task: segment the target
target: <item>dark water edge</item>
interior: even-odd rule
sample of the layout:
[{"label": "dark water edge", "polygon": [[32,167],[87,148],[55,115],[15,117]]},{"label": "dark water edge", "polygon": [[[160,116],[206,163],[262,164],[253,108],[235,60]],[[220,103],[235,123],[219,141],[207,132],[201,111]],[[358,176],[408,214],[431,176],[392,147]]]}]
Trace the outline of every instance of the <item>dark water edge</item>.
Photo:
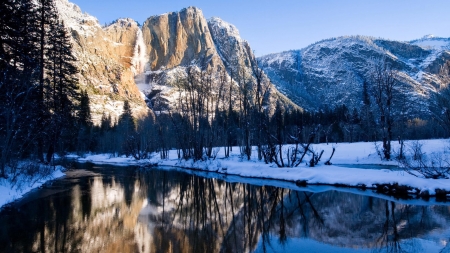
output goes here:
[{"label": "dark water edge", "polygon": [[52,181],[39,190],[35,191],[0,212],[0,252],[447,252],[450,248],[447,243],[450,238],[450,207],[443,203],[419,200],[398,200],[369,191],[362,191],[355,189],[340,189],[329,186],[309,186],[303,189],[292,183],[282,181],[253,179],[196,171],[188,173],[165,169],[144,169],[131,166],[125,167],[76,163],[66,178]]}]

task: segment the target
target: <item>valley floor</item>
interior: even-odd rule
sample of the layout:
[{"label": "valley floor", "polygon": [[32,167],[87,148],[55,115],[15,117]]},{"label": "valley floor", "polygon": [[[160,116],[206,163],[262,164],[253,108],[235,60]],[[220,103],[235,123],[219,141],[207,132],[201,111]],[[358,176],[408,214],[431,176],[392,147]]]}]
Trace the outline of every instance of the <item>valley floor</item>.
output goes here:
[{"label": "valley floor", "polygon": [[[280,180],[294,182],[301,182],[311,185],[327,185],[368,188],[383,184],[395,184],[412,187],[417,191],[431,195],[435,195],[438,189],[450,192],[450,179],[428,179],[411,175],[398,166],[397,161],[382,161],[378,155],[376,145],[372,142],[360,142],[356,143],[346,143],[314,144],[312,148],[317,152],[324,150],[322,158],[318,165],[310,168],[306,163],[311,158],[306,158],[298,167],[288,168],[280,168],[273,164],[266,164],[262,161],[258,161],[256,147],[253,148],[252,157],[248,160],[240,155],[239,147],[233,147],[230,157],[225,158],[223,148],[216,148],[217,156],[215,160],[202,161],[198,162],[178,160],[176,150],[169,151],[169,159],[162,160],[157,153],[151,159],[139,160],[126,156],[115,157],[110,154],[87,154],[82,157],[69,156],[81,162],[90,162],[100,164],[112,164],[121,166],[136,165],[156,165],[171,168],[178,168],[193,169],[205,172],[212,172],[248,178]],[[0,207],[9,202],[13,201],[32,189],[41,186],[46,180],[50,180],[64,175],[60,168],[47,178],[39,180],[32,184],[24,184],[20,187],[10,184],[6,180],[0,181]],[[438,154],[448,154],[450,150],[450,140],[425,140],[419,141],[422,146],[422,152],[427,156]],[[404,149],[407,155],[418,141],[405,141]],[[336,151],[331,161],[332,165],[323,165],[331,154],[334,147]],[[399,142],[392,142],[394,154],[400,150]],[[287,150],[289,144],[283,147]]]},{"label": "valley floor", "polygon": [[[372,187],[376,184],[395,184],[412,187],[423,193],[428,192],[429,195],[436,195],[436,189],[450,191],[450,179],[428,179],[411,175],[403,170],[396,161],[382,161],[373,142],[357,142],[359,143],[315,144],[312,148],[318,153],[324,149],[323,157],[316,167],[310,167],[305,163],[311,158],[306,158],[298,167],[286,168],[280,168],[273,164],[266,164],[262,161],[258,161],[255,146],[252,154],[252,158],[248,160],[240,155],[239,147],[234,147],[229,158],[224,158],[224,148],[216,148],[217,159],[198,162],[179,160],[175,150],[169,152],[169,159],[161,160],[157,154],[151,159],[137,161],[129,157],[113,157],[107,154],[90,155],[77,159],[80,161],[121,165],[136,165],[155,164],[162,166],[178,167],[245,177],[280,180],[296,182],[302,181],[308,184],[348,186],[353,187]],[[440,140],[423,140],[418,142],[422,144],[422,152],[428,156],[450,152],[450,140]],[[417,141],[405,141],[404,150],[407,155]],[[324,163],[331,155],[333,148],[337,149],[331,161],[332,165],[324,165]],[[399,142],[392,142],[394,156],[400,148]],[[283,148],[289,148],[289,144]],[[376,144],[381,146],[381,142]]]}]

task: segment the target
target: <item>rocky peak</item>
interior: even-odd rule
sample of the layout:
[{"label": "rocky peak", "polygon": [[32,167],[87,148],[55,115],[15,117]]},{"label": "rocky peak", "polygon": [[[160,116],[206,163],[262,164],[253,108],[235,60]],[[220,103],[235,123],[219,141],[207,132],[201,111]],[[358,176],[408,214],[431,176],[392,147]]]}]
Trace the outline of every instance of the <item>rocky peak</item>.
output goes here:
[{"label": "rocky peak", "polygon": [[230,38],[240,42],[243,41],[240,36],[239,31],[235,26],[231,24],[224,21],[218,17],[213,17],[208,20],[208,24],[211,30],[213,30],[217,32],[221,32],[223,36],[226,36]]},{"label": "rocky peak", "polygon": [[238,29],[233,25],[226,22],[217,17],[213,17],[208,21],[208,25],[214,41],[218,51],[228,69],[236,74],[245,69],[250,74],[252,65],[255,61],[255,58],[248,43],[245,40],[241,39]]},{"label": "rocky peak", "polygon": [[195,7],[189,7],[177,12],[173,12],[151,17],[146,20],[142,28],[143,36],[147,46],[146,50],[149,56],[151,70],[158,70],[162,68],[171,68],[182,65],[186,66],[194,63],[203,67],[207,65],[213,65],[217,64],[217,57],[214,43],[208,28],[208,24],[201,10]]},{"label": "rocky peak", "polygon": [[101,26],[96,18],[88,14],[81,11],[80,7],[75,4],[70,2],[67,0],[59,0],[55,1],[56,10],[58,10],[59,16],[64,22],[66,27],[76,31],[80,34],[84,36],[93,36],[97,30],[101,30]]}]

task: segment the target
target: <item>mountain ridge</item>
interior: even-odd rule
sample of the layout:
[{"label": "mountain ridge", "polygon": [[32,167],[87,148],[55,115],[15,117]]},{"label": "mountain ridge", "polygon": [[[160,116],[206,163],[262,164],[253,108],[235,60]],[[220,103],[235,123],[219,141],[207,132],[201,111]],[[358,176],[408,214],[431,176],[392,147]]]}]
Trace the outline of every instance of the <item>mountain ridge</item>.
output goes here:
[{"label": "mountain ridge", "polygon": [[[354,108],[360,106],[362,102],[362,83],[369,78],[370,68],[376,60],[386,59],[399,74],[399,81],[408,102],[414,105],[415,109],[409,112],[414,116],[423,115],[423,107],[428,108],[430,96],[446,86],[450,81],[449,71],[450,53],[447,49],[449,40],[444,38],[424,38],[408,42],[403,42],[388,40],[367,36],[341,36],[341,37],[326,39],[312,44],[302,49],[281,52],[258,57],[259,66],[266,72],[276,87],[297,104],[301,103],[307,110],[314,111],[329,107],[334,107],[344,104]],[[431,41],[445,41],[445,46],[431,47],[420,46],[420,43]],[[418,112],[413,115],[414,110]]]}]

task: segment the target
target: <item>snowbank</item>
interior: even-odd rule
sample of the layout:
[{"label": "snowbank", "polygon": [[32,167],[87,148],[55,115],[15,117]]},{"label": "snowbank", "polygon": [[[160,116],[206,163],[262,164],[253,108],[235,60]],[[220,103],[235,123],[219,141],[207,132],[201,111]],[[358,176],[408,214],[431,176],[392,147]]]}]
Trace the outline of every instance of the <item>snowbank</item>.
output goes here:
[{"label": "snowbank", "polygon": [[65,169],[61,166],[52,167],[51,168],[51,173],[44,176],[27,177],[23,175],[18,176],[18,179],[13,183],[9,180],[0,178],[0,208],[9,203],[15,200],[20,198],[32,190],[39,187],[48,181],[61,177],[65,175],[62,171]]},{"label": "snowbank", "polygon": [[[300,166],[292,168],[279,168],[273,164],[267,164],[257,160],[255,147],[250,161],[240,156],[239,147],[234,147],[229,158],[224,158],[223,149],[217,149],[217,159],[198,162],[179,160],[174,150],[170,152],[169,159],[164,160],[158,159],[157,153],[150,159],[137,161],[131,158],[121,157],[111,157],[111,155],[91,155],[84,158],[79,158],[79,161],[107,164],[126,165],[138,165],[153,164],[214,172],[245,177],[293,181],[305,181],[309,184],[342,185],[354,187],[372,187],[376,184],[395,184],[409,186],[423,192],[427,191],[431,195],[436,195],[436,189],[450,191],[450,179],[427,179],[411,175],[396,167],[397,161],[382,161],[378,155],[375,144],[371,142],[361,142],[357,143],[321,144],[313,145],[313,149],[318,152],[324,150],[322,160],[318,166],[310,168],[304,161]],[[449,149],[450,143],[446,140],[426,140],[421,142],[423,146],[422,150],[429,154],[443,151]],[[333,148],[337,149],[331,161],[333,165],[328,166],[323,164],[330,156]],[[397,142],[393,142],[393,153],[398,152],[400,146]],[[406,151],[412,148],[413,142],[407,141],[404,148]]]}]

